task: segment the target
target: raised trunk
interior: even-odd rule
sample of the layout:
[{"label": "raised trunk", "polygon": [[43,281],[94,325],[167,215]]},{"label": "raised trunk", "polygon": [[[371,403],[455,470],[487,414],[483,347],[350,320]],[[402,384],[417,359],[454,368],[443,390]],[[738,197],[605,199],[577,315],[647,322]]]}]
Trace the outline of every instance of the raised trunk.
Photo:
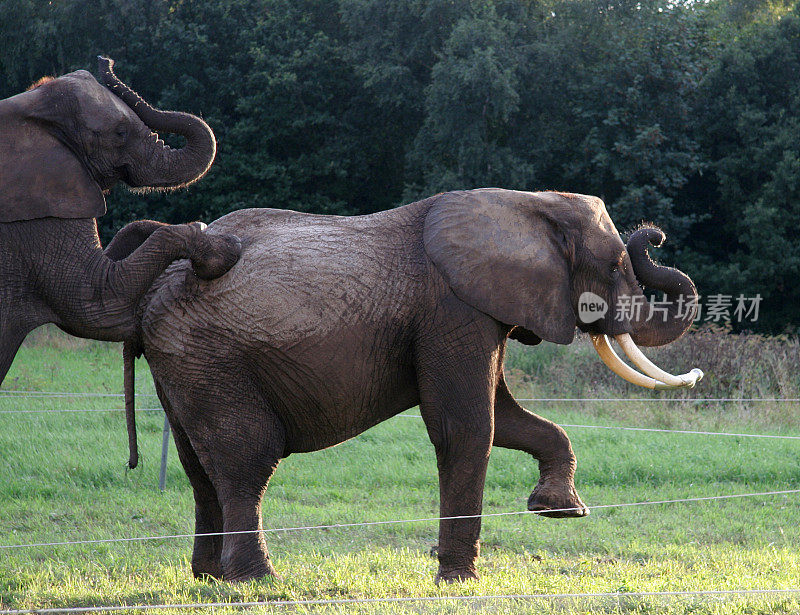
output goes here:
[{"label": "raised trunk", "polygon": [[159,275],[176,259],[194,257],[197,244],[204,240],[199,225],[161,226],[151,233],[141,245],[125,258],[115,262],[102,251],[94,219],[62,220],[49,218],[21,223],[25,228],[10,234],[12,243],[10,249],[17,254],[25,254],[28,261],[27,283],[31,292],[47,306],[51,313],[36,325],[53,322],[71,334],[81,337],[111,341],[123,341],[136,336],[136,310],[139,300]]},{"label": "raised trunk", "polygon": [[135,187],[177,188],[185,186],[201,178],[209,169],[214,159],[216,151],[216,143],[213,133],[208,125],[198,117],[186,113],[163,111],[154,108],[145,101],[135,92],[117,78],[113,71],[113,60],[98,56],[99,69],[103,82],[132,109],[143,122],[151,129],[180,135],[186,139],[186,145],[178,149],[171,148],[154,136],[147,144],[147,154],[150,159],[146,166],[130,168],[126,182]]},{"label": "raised trunk", "polygon": [[632,329],[631,336],[636,344],[642,346],[660,346],[673,342],[682,336],[691,325],[696,315],[698,297],[695,285],[687,275],[676,269],[658,265],[651,260],[647,250],[648,243],[657,247],[663,243],[666,235],[658,228],[646,227],[636,231],[631,235],[627,244],[627,249],[637,280],[644,286],[660,291],[665,294],[664,303],[655,306],[645,302],[637,318],[631,321]]}]

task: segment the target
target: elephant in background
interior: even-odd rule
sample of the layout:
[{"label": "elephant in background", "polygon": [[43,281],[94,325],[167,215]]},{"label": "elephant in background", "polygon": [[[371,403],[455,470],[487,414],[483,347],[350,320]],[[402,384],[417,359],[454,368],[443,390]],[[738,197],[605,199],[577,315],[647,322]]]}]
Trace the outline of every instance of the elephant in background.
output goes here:
[{"label": "elephant in background", "polygon": [[[171,424],[179,455],[194,490],[196,530],[192,564],[193,574],[240,581],[275,574],[262,533],[261,498],[281,458],[333,446],[417,404],[437,455],[441,517],[479,515],[491,446],[522,450],[539,461],[540,478],[528,501],[528,509],[552,516],[585,516],[588,512],[573,486],[576,461],[568,437],[560,427],[522,408],[510,394],[502,370],[507,337],[532,345],[544,340],[568,345],[577,327],[591,334],[604,361],[624,376],[650,388],[693,386],[700,375],[673,376],[652,365],[634,345],[664,345],[680,337],[693,322],[694,312],[675,309],[697,301],[696,289],[686,274],[651,262],[646,245],[663,241],[662,231],[650,227],[634,232],[626,248],[600,199],[583,195],[485,189],[442,194],[389,211],[354,217],[325,216],[266,209],[240,210],[210,224],[208,235],[241,237],[242,257],[224,278],[207,282],[188,275],[189,263],[177,261],[158,278],[141,302],[138,341],[148,361],[159,396]],[[437,582],[477,578],[480,517],[440,520]],[[663,320],[617,312],[618,298],[629,294],[646,304],[640,284],[664,291],[671,304]],[[589,323],[578,320],[578,302],[584,292],[592,292],[612,307],[604,316]],[[615,336],[645,374],[632,370],[611,350],[606,335]]]},{"label": "elephant in background", "polygon": [[[106,213],[104,193],[120,180],[132,187],[174,189],[193,183],[206,173],[215,157],[216,141],[207,123],[189,114],[155,110],[115,76],[111,59],[98,58],[104,85],[99,84],[89,72],[81,70],[56,78],[43,78],[27,91],[0,102],[0,384],[26,334],[44,323],[54,323],[75,336],[112,341],[128,341],[136,338],[136,306],[155,280],[175,259],[190,259],[195,275],[208,280],[224,274],[237,261],[240,249],[239,239],[226,234],[204,234],[202,222],[173,226],[147,221],[134,223],[120,239],[112,241],[106,251],[101,248],[95,218]],[[179,134],[186,138],[185,146],[176,150],[164,144],[154,130]]]}]

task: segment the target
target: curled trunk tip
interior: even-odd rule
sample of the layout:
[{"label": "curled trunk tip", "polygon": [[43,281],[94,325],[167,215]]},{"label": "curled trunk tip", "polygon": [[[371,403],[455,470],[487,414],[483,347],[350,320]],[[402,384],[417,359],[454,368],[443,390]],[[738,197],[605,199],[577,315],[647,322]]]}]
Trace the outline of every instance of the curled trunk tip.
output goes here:
[{"label": "curled trunk tip", "polygon": [[138,94],[118,78],[113,69],[115,63],[112,59],[102,56],[98,56],[98,70],[102,78],[104,85],[110,89],[130,107],[134,110],[145,123],[152,128],[154,127],[141,116],[141,111],[157,113],[159,112],[150,105]]},{"label": "curled trunk tip", "polygon": [[698,296],[695,285],[687,275],[677,269],[656,264],[649,256],[648,245],[658,247],[662,245],[666,236],[658,227],[646,226],[632,232],[626,247],[637,280],[641,285],[664,292],[666,300],[666,313],[664,317],[657,317],[649,306],[643,312],[638,319],[632,322],[632,336],[635,343],[641,346],[661,346],[677,340],[689,329],[696,316]]},{"label": "curled trunk tip", "polygon": [[647,224],[640,227],[633,232],[630,236],[627,246],[629,250],[632,248],[638,251],[646,251],[649,244],[654,247],[661,247],[666,239],[665,233],[659,228],[655,226]]}]

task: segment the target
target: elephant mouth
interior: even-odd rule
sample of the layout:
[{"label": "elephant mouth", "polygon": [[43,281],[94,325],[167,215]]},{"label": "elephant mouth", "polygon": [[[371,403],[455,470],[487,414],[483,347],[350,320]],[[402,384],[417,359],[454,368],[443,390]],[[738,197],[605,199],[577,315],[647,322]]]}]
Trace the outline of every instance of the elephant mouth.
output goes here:
[{"label": "elephant mouth", "polygon": [[673,375],[663,370],[650,361],[635,344],[629,333],[614,336],[614,338],[634,365],[640,369],[642,373],[631,367],[622,360],[611,347],[609,339],[605,334],[591,335],[593,345],[604,364],[616,374],[628,382],[645,388],[657,390],[670,390],[682,388],[693,388],[703,377],[702,369],[694,368],[684,375]]},{"label": "elephant mouth", "polygon": [[130,186],[132,183],[133,179],[131,176],[130,170],[128,164],[124,164],[116,169],[117,174],[119,179],[125,183]]}]

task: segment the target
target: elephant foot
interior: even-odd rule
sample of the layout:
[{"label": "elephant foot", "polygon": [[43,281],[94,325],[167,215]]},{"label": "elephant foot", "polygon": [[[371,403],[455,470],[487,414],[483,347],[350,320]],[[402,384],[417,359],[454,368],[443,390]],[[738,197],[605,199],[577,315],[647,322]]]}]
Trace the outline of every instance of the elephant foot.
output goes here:
[{"label": "elephant foot", "polygon": [[527,509],[546,517],[557,518],[573,518],[589,516],[590,512],[577,493],[572,482],[555,484],[551,481],[540,480],[528,499]]},{"label": "elephant foot", "polygon": [[231,576],[225,575],[222,580],[226,582],[237,583],[247,582],[253,580],[264,580],[269,579],[273,581],[278,581],[283,580],[283,577],[276,572],[273,567],[268,572],[257,572],[238,574]]},{"label": "elephant foot", "polygon": [[222,580],[229,582],[246,582],[246,581],[270,578],[274,580],[279,580],[282,578],[277,572],[269,559],[261,561],[242,563],[230,563],[223,565],[223,573]]},{"label": "elephant foot", "polygon": [[214,580],[218,581],[223,579],[223,571],[220,561],[218,560],[201,560],[195,561],[193,560],[191,565],[193,576],[197,579],[210,581]]},{"label": "elephant foot", "polygon": [[465,569],[452,569],[444,570],[440,567],[435,579],[436,585],[445,584],[449,584],[471,580],[478,580],[480,577],[474,567],[470,567]]},{"label": "elephant foot", "polygon": [[218,234],[203,232],[204,223],[192,223],[198,231],[199,236],[191,257],[192,266],[197,277],[206,280],[215,279],[222,276],[234,266],[240,257],[242,248],[241,241],[237,236],[229,234]]}]

